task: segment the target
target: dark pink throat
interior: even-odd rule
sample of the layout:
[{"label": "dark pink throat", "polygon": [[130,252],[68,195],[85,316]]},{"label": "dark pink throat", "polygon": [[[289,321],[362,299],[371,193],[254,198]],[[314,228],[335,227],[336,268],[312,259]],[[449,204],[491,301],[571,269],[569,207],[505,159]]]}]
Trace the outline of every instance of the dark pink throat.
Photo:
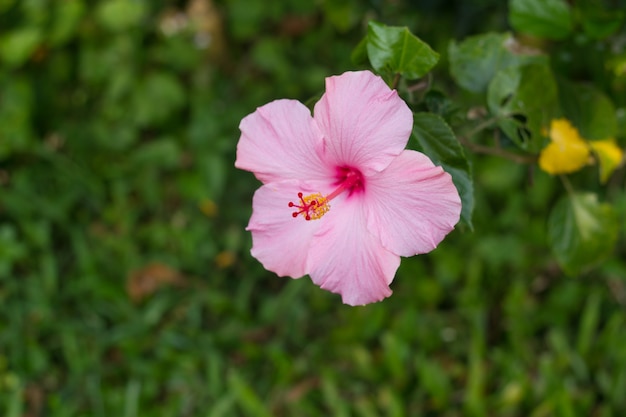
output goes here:
[{"label": "dark pink throat", "polygon": [[347,192],[349,196],[355,193],[363,192],[365,187],[365,181],[360,171],[351,167],[337,167],[336,172],[336,180],[335,184],[338,188],[326,197],[330,200],[342,193]]}]

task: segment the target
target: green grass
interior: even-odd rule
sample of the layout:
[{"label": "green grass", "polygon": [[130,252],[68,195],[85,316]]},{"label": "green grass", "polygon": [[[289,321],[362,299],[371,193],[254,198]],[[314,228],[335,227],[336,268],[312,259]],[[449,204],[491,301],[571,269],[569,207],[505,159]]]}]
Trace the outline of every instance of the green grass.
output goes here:
[{"label": "green grass", "polygon": [[[46,35],[60,24],[68,33],[55,44],[44,36],[32,47],[19,36],[1,48],[0,73],[0,414],[8,416],[208,416],[525,416],[623,416],[626,412],[626,274],[624,234],[615,258],[579,278],[562,275],[546,243],[546,215],[557,197],[555,179],[535,171],[531,186],[526,169],[491,157],[472,157],[476,192],[475,232],[457,229],[432,254],[404,259],[392,287],[394,295],[382,303],[354,308],[341,304],[339,297],[316,288],[309,279],[291,280],[267,272],[249,255],[250,237],[244,228],[251,212],[250,199],[258,184],[250,174],[233,169],[239,120],[262,104],[281,96],[306,100],[322,91],[324,76],[352,69],[350,53],[362,34],[366,15],[417,27],[436,50],[444,51],[450,37],[486,29],[502,30],[499,2],[447,11],[431,2],[383,7],[376,2],[346,2],[354,7],[294,1],[267,3],[232,0],[216,4],[227,49],[220,58],[194,46],[191,28],[169,38],[158,30],[164,11],[178,2],[151,1],[120,25],[104,16],[125,5],[123,1],[67,2],[78,6],[77,19],[58,2],[0,0],[0,40],[32,29]],[[159,286],[136,300],[128,292],[129,281],[151,265],[177,284]],[[289,33],[289,20],[302,16],[304,30]],[[483,13],[472,27],[452,23]],[[442,65],[437,76],[445,81],[446,69]]]}]

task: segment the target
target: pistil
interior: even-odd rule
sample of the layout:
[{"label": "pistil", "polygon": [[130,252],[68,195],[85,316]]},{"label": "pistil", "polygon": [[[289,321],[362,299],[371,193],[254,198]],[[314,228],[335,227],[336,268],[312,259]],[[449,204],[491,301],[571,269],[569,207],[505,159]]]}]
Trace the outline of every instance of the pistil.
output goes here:
[{"label": "pistil", "polygon": [[299,210],[292,213],[294,219],[300,215],[304,216],[305,220],[315,220],[320,218],[330,209],[330,205],[328,203],[328,199],[319,193],[303,196],[303,193],[299,192],[298,197],[300,200],[300,204],[296,204],[292,202],[289,202],[288,206],[298,208]]},{"label": "pistil", "polygon": [[339,186],[332,192],[325,197],[320,193],[316,193],[304,196],[302,192],[298,192],[299,203],[289,202],[288,207],[299,209],[292,213],[292,217],[296,218],[301,215],[308,221],[319,219],[330,210],[330,206],[329,202],[344,192],[348,191],[350,193],[363,187],[363,181],[360,172],[347,168],[339,168]]}]

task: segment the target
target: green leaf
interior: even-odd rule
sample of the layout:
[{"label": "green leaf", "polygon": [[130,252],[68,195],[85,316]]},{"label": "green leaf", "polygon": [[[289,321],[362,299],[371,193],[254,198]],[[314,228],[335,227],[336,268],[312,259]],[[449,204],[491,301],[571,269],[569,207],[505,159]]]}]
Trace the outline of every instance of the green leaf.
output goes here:
[{"label": "green leaf", "polygon": [[259,397],[247,380],[236,371],[234,370],[228,374],[228,385],[230,390],[234,395],[239,406],[246,412],[245,414],[263,417],[268,417],[272,415],[267,409],[262,398]]},{"label": "green leaf", "polygon": [[615,137],[617,133],[617,119],[615,107],[609,98],[603,93],[591,85],[575,84],[564,80],[559,82],[559,97],[564,116],[572,122],[578,129],[583,138],[589,140],[597,140]]},{"label": "green leaf", "polygon": [[145,144],[134,152],[131,157],[134,166],[150,168],[154,169],[158,168],[169,169],[175,168],[181,159],[181,151],[175,141],[169,138],[164,137]]},{"label": "green leaf", "polygon": [[432,113],[415,113],[414,118],[414,127],[412,135],[416,140],[420,150],[428,156],[437,165],[442,166],[444,170],[450,174],[461,198],[462,204],[461,220],[473,231],[472,217],[474,202],[473,184],[471,170],[463,149],[452,130],[442,118]]},{"label": "green leaf", "polygon": [[548,239],[551,246],[561,267],[570,275],[576,275],[592,267],[607,258],[612,254],[618,237],[619,225],[617,214],[611,205],[598,202],[596,193],[575,193],[564,197],[557,203],[550,215],[548,223]]},{"label": "green leaf", "polygon": [[85,6],[82,0],[66,0],[57,4],[52,27],[48,39],[51,45],[59,45],[68,41],[76,31],[81,20],[85,12]]},{"label": "green leaf", "polygon": [[408,80],[419,78],[426,74],[435,66],[439,59],[439,54],[431,49],[430,46],[415,36],[405,27],[394,27],[371,21],[368,26],[367,45],[367,52],[373,68],[379,72],[387,72],[398,73]]},{"label": "green leaf", "polygon": [[28,78],[22,77],[15,76],[11,77],[0,77],[0,126],[0,160],[2,160],[16,151],[22,151],[28,149],[34,141],[35,135],[33,129],[33,109],[35,101],[33,88]]},{"label": "green leaf", "polygon": [[593,345],[598,332],[598,328],[602,298],[601,292],[597,289],[596,289],[588,296],[585,307],[581,316],[576,345],[577,352],[584,357],[589,353],[590,349]]},{"label": "green leaf", "polygon": [[544,145],[544,133],[551,120],[558,115],[560,111],[557,95],[557,85],[548,63],[533,63],[520,67],[513,67],[500,71],[494,78],[488,88],[487,100],[490,111],[499,118],[499,126],[520,148],[530,151],[539,151]]},{"label": "green leaf", "polygon": [[42,40],[42,34],[40,28],[35,26],[26,26],[7,34],[0,38],[0,60],[5,61],[10,67],[17,67],[25,63],[34,52]]},{"label": "green leaf", "polygon": [[146,76],[136,87],[133,98],[134,102],[135,118],[136,123],[142,127],[150,125],[163,123],[180,109],[184,103],[185,99],[185,92],[183,87],[176,77],[167,72],[156,72]]},{"label": "green leaf", "polygon": [[449,97],[439,90],[431,89],[424,96],[423,102],[428,112],[436,114],[447,120],[457,117],[460,111],[460,107]]},{"label": "green leaf", "polygon": [[439,407],[444,408],[452,391],[451,386],[450,377],[437,361],[433,361],[424,356],[422,356],[415,360],[418,376],[419,374],[420,385],[424,386],[424,390],[432,397],[434,403],[439,405]]},{"label": "green leaf", "polygon": [[577,0],[575,3],[576,9],[578,9],[578,17],[582,23],[583,31],[590,37],[596,39],[603,39],[615,33],[621,26],[624,22],[625,15],[624,10],[617,8],[611,10],[606,8],[602,2],[595,0]]},{"label": "green leaf", "polygon": [[28,256],[28,247],[19,237],[15,226],[11,224],[0,223],[0,275],[5,276],[9,276],[11,272],[13,265],[20,260]]},{"label": "green leaf", "polygon": [[231,33],[234,38],[238,40],[257,39],[262,31],[263,23],[271,16],[275,13],[276,4],[267,2],[264,3],[255,1],[243,0],[232,0],[228,2],[229,13],[226,14]]},{"label": "green leaf", "polygon": [[34,27],[36,26],[43,30],[49,20],[51,4],[50,0],[20,0],[16,2],[24,19],[25,22],[28,22],[28,25]]},{"label": "green leaf", "polygon": [[566,38],[572,31],[573,26],[571,8],[565,0],[509,0],[509,20],[511,25],[516,31],[538,37],[557,40]]},{"label": "green leaf", "polygon": [[344,33],[354,27],[359,21],[360,15],[359,2],[356,0],[327,0],[323,2],[323,9],[326,20],[330,22],[339,32]]},{"label": "green leaf", "polygon": [[11,7],[12,7],[16,0],[0,0],[0,12],[2,12],[9,9]]},{"label": "green leaf", "polygon": [[265,37],[257,42],[252,50],[251,55],[257,65],[262,69],[276,75],[287,74],[291,64],[286,55],[285,52],[288,48],[283,39],[270,37]]},{"label": "green leaf", "polygon": [[480,93],[486,91],[488,84],[498,71],[513,66],[519,66],[537,60],[544,60],[545,56],[535,55],[522,55],[514,52],[515,40],[509,33],[487,33],[470,37],[459,43],[452,41],[449,45],[448,49],[450,64],[450,72],[452,76],[461,87],[471,92]]},{"label": "green leaf", "polygon": [[129,29],[138,25],[142,20],[146,14],[146,8],[143,2],[128,0],[109,0],[99,4],[97,11],[97,17],[100,23],[106,28],[111,31],[118,32]]},{"label": "green leaf", "polygon": [[368,59],[367,50],[368,39],[367,34],[357,45],[352,51],[350,56],[352,64],[359,65],[366,64]]}]

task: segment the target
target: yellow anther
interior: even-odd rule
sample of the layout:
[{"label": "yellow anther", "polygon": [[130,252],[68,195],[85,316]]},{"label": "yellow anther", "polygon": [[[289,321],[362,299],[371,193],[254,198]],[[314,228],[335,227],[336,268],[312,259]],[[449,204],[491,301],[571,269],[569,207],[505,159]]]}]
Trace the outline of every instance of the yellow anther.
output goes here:
[{"label": "yellow anther", "polygon": [[309,208],[309,216],[311,220],[315,220],[321,218],[324,214],[328,212],[330,208],[330,204],[328,202],[326,198],[319,193],[315,193],[304,197],[303,200]]}]

